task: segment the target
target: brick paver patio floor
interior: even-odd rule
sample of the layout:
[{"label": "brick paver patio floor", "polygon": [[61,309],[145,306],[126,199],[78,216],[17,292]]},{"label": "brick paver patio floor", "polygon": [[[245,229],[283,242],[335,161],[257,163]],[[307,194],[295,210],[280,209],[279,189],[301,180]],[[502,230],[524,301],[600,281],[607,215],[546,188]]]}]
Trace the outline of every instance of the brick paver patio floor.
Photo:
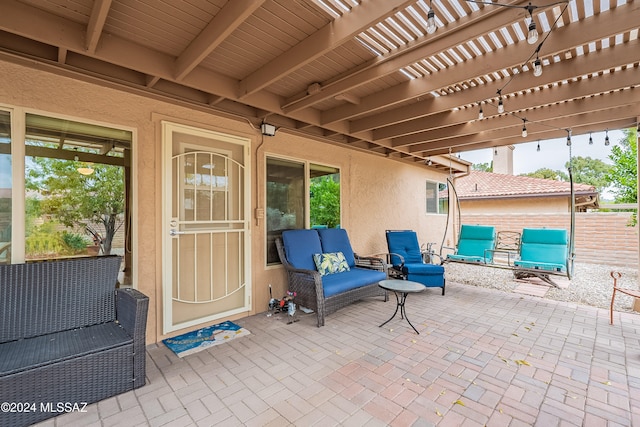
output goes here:
[{"label": "brick paver patio floor", "polygon": [[64,414],[41,425],[164,426],[216,425],[283,426],[363,426],[531,426],[640,426],[640,314],[616,313],[614,326],[609,326],[607,310],[451,283],[444,298],[438,289],[408,296],[406,313],[421,335],[417,335],[399,316],[383,327],[377,327],[393,313],[395,302],[370,299],[352,305],[328,316],[324,328],[315,327],[315,315],[302,315],[299,322],[287,325],[284,317],[260,314],[235,322],[250,330],[252,334],[180,359],[162,345],[148,347],[147,386],[89,406],[86,413]]}]

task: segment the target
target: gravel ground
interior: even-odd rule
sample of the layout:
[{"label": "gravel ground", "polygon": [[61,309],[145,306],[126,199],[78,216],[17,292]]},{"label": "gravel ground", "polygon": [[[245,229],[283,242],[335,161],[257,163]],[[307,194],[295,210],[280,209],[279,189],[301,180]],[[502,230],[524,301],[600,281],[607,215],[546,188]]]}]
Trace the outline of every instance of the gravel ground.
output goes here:
[{"label": "gravel ground", "polygon": [[[608,309],[610,304],[613,284],[613,280],[610,276],[611,270],[621,272],[622,276],[618,281],[618,286],[627,288],[638,289],[638,268],[616,267],[597,264],[584,264],[575,263],[574,274],[567,289],[561,289],[553,287],[547,292],[544,298],[560,301],[571,302]],[[458,263],[445,263],[446,279],[458,283],[512,292],[521,283],[514,280],[512,270]],[[633,298],[617,292],[614,307],[614,311],[632,311]]]}]

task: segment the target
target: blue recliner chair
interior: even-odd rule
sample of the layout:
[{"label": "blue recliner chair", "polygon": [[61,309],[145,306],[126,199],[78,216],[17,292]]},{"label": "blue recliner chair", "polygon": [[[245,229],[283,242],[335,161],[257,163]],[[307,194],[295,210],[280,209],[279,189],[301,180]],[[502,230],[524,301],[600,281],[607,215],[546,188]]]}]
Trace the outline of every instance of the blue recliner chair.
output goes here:
[{"label": "blue recliner chair", "polygon": [[444,267],[441,265],[427,264],[423,262],[420,246],[418,242],[417,235],[414,231],[406,230],[399,231],[387,230],[386,235],[390,261],[393,269],[399,275],[406,280],[417,282],[422,284],[426,287],[441,287],[443,296],[445,293]]}]

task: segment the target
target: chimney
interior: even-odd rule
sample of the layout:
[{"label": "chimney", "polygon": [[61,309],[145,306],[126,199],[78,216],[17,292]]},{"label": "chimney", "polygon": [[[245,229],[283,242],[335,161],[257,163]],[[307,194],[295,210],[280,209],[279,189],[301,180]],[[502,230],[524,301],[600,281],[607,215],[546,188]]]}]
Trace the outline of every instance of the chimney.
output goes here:
[{"label": "chimney", "polygon": [[493,151],[493,172],[502,174],[513,175],[513,151],[515,148],[512,144],[507,146],[503,146],[495,147]]}]

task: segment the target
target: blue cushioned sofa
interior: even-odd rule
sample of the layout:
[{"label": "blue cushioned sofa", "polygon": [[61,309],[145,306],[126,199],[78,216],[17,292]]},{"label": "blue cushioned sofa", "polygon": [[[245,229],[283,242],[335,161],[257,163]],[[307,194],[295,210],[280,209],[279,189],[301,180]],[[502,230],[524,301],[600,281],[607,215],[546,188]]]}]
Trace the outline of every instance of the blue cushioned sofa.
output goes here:
[{"label": "blue cushioned sofa", "polygon": [[[324,325],[326,315],[362,298],[374,296],[383,296],[387,300],[387,293],[378,286],[379,281],[386,279],[385,265],[382,259],[371,257],[361,257],[354,253],[345,229],[302,229],[284,231],[281,238],[275,239],[280,259],[287,272],[289,290],[297,294],[295,300],[297,304],[314,310],[317,314],[317,324],[319,328]],[[349,270],[324,275],[320,275],[313,255],[335,253],[342,252]]]}]

